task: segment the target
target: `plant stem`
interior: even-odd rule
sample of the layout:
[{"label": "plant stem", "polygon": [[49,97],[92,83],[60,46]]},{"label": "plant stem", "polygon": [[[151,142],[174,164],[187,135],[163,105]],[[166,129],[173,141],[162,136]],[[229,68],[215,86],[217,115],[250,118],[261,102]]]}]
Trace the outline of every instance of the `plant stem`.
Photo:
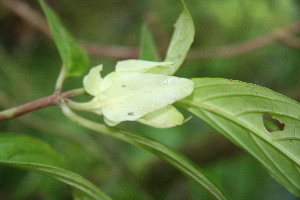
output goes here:
[{"label": "plant stem", "polygon": [[73,98],[80,95],[85,94],[85,92],[81,87],[80,89],[76,89],[72,90],[62,93],[57,92],[49,96],[21,105],[5,110],[0,112],[0,121],[2,121],[21,116],[28,113],[47,107],[59,104],[69,98]]},{"label": "plant stem", "polygon": [[63,67],[62,65],[61,70],[56,81],[55,88],[55,92],[59,92],[57,93],[61,92],[64,81],[66,77],[66,70],[64,66]]},{"label": "plant stem", "polygon": [[81,111],[89,111],[91,112],[96,111],[98,110],[100,113],[100,109],[101,107],[97,109],[97,107],[95,106],[95,102],[92,101],[88,102],[82,102],[84,103],[77,102],[70,100],[69,99],[66,103],[68,107],[74,110]]},{"label": "plant stem", "polygon": [[[226,58],[240,55],[245,54],[256,51],[273,43],[278,42],[286,45],[290,47],[300,48],[300,41],[297,35],[300,31],[300,21],[297,21],[292,24],[288,25],[287,27],[283,27],[278,30],[275,30],[262,36],[258,36],[257,38],[251,39],[239,43],[231,44],[225,46],[215,47],[211,49],[192,49],[188,55],[187,58],[191,60],[209,59],[220,58]],[[46,21],[41,14],[31,7],[24,1],[12,0],[0,0],[5,7],[28,23],[35,28],[45,34],[50,38],[52,38],[49,28]],[[89,53],[96,56],[118,58],[122,59],[137,58],[139,57],[139,50],[137,47],[117,46],[113,46],[97,45],[86,42],[82,42],[82,44]]]},{"label": "plant stem", "polygon": [[60,104],[63,113],[70,119],[79,125],[91,130],[105,134],[121,140],[134,145],[142,148],[166,161],[174,166],[188,176],[194,180],[203,187],[210,192],[214,199],[224,200],[226,199],[223,194],[219,191],[217,187],[210,182],[199,170],[194,164],[182,155],[175,152],[163,145],[157,142],[123,130],[116,128],[109,127],[92,121],[82,117],[76,114],[64,103]]}]

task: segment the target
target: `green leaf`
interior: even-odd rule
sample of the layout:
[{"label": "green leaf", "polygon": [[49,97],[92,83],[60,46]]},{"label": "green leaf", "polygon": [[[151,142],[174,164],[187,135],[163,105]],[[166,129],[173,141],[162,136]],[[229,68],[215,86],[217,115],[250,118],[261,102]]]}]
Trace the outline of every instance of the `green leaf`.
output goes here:
[{"label": "green leaf", "polygon": [[156,155],[178,169],[182,172],[187,176],[191,178],[202,187],[206,189],[215,199],[221,199],[225,200],[226,199],[217,187],[212,183],[200,172],[199,168],[188,159],[184,156],[180,154],[175,152],[167,147],[153,140],[148,139],[139,135],[135,134],[116,128],[108,127],[98,123],[91,121],[79,116],[69,109],[66,105],[62,104],[62,110],[64,114],[78,124],[89,129],[114,137],[134,145],[142,148]]},{"label": "green leaf", "polygon": [[187,54],[194,39],[195,31],[195,29],[193,21],[191,16],[183,0],[182,0],[183,8],[183,10],[177,21],[175,25],[175,29],[168,49],[165,61],[169,62],[173,62],[175,63],[172,67],[167,70],[163,72],[170,75],[173,75],[179,68],[183,62]]},{"label": "green leaf", "polygon": [[[193,94],[180,102],[184,107],[197,116],[207,122],[230,140],[244,149],[254,156],[269,172],[274,177],[283,185],[292,192],[300,197],[300,104],[284,96],[262,87],[237,81],[222,79],[204,78],[200,79],[194,79],[195,89]],[[279,129],[269,129],[270,124],[262,117],[267,114],[274,120],[273,127],[277,123]]]},{"label": "green leaf", "polygon": [[144,149],[152,153],[175,167],[182,172],[187,176],[195,181],[200,186],[206,189],[211,195],[214,199],[225,200],[226,198],[218,188],[204,175],[202,173],[198,167],[194,163],[184,156],[153,140],[151,140],[141,136],[120,130],[118,130],[114,136],[122,140]]},{"label": "green leaf", "polygon": [[73,189],[72,197],[73,195],[73,200],[89,200],[89,198],[83,193],[82,192],[75,189],[74,191]]},{"label": "green leaf", "polygon": [[54,178],[71,186],[75,190],[80,191],[80,194],[84,195],[86,198],[96,200],[107,200],[111,199],[98,188],[88,181],[79,175],[66,170],[61,168],[65,166],[64,161],[61,156],[48,145],[36,139],[26,136],[15,135],[9,134],[0,134],[0,165],[6,165],[4,166],[14,167],[34,172]]},{"label": "green leaf", "polygon": [[71,77],[72,76],[81,76],[85,73],[89,66],[89,59],[87,54],[83,48],[80,45],[71,35],[65,28],[54,11],[46,4],[44,0],[39,0],[39,1],[48,21],[55,43],[57,47],[63,63],[63,65],[66,69],[67,73],[67,76]]},{"label": "green leaf", "polygon": [[154,61],[158,61],[160,60],[159,53],[156,47],[153,36],[149,28],[146,24],[143,24],[141,31],[140,50],[140,59],[143,60]]}]

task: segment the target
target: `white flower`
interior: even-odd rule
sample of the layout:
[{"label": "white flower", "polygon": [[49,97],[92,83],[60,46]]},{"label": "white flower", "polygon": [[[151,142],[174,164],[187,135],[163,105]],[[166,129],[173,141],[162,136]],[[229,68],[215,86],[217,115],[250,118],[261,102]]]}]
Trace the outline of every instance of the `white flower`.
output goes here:
[{"label": "white flower", "polygon": [[184,123],[184,118],[180,112],[174,107],[171,104],[191,94],[193,90],[193,82],[188,79],[160,74],[158,73],[164,69],[169,67],[174,63],[168,62],[154,62],[139,60],[125,60],[117,63],[115,71],[102,78],[100,74],[102,70],[102,64],[91,69],[89,73],[84,78],[83,83],[85,91],[94,97],[88,104],[90,110],[99,114],[103,114],[106,123],[112,126],[124,121],[137,121],[154,127],[163,128],[172,127]]}]

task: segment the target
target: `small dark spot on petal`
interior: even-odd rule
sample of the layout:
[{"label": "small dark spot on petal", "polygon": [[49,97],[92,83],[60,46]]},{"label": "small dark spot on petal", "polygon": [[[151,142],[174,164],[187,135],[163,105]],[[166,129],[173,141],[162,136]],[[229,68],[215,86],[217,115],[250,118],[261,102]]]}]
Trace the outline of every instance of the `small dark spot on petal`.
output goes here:
[{"label": "small dark spot on petal", "polygon": [[134,112],[129,112],[128,115],[130,116],[134,116]]},{"label": "small dark spot on petal", "polygon": [[124,88],[127,86],[124,84],[121,86]]}]

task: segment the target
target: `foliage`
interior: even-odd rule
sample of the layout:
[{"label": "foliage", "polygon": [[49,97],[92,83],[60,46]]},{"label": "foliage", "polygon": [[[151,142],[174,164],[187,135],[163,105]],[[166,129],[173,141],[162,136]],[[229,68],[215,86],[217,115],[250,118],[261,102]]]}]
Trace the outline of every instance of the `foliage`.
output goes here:
[{"label": "foliage", "polygon": [[66,68],[66,72],[68,76],[78,76],[83,75],[88,67],[89,63],[87,54],[82,48],[68,32],[64,27],[52,9],[46,4],[44,0],[39,0],[39,1],[48,20],[49,25],[56,45],[60,54],[61,58],[63,62],[63,67]]},{"label": "foliage", "polygon": [[[300,113],[300,104],[283,96],[269,90],[255,85],[224,79],[211,79],[205,78],[203,79],[195,79],[195,90],[193,95],[182,101],[185,107],[194,114],[207,122],[223,134],[232,141],[247,151],[263,164],[266,169],[281,183],[294,193],[300,196],[300,176],[299,169],[300,165],[299,154],[300,150],[299,139],[299,133],[297,130],[300,125],[298,117]],[[280,131],[268,131],[265,126],[263,116],[264,113],[268,113],[284,125],[284,129]]]},{"label": "foliage", "polygon": [[[112,110],[100,103],[106,95],[114,109],[114,119],[123,111],[123,103],[141,96],[142,101],[155,106],[160,102],[151,100],[153,96],[162,101],[176,93],[181,94],[183,90],[175,90],[183,85],[179,82],[170,89],[164,89],[164,84],[156,83],[170,77],[179,80],[188,80],[172,76],[182,64],[194,39],[196,27],[196,40],[193,46],[216,44],[251,35],[260,30],[259,26],[246,32],[240,31],[234,35],[226,34],[234,26],[241,26],[251,18],[268,17],[275,25],[278,20],[272,21],[273,15],[282,20],[279,25],[292,21],[297,15],[292,12],[294,8],[292,3],[277,2],[273,13],[267,13],[270,5],[258,0],[252,3],[238,3],[239,1],[228,0],[220,3],[209,2],[206,6],[212,8],[211,15],[207,10],[197,11],[204,3],[198,2],[191,6],[183,4],[183,11],[177,20],[172,38],[170,42],[161,35],[157,37],[163,30],[161,26],[152,32],[150,26],[143,24],[140,42],[140,59],[154,62],[135,60],[119,61],[116,66],[116,71],[112,72],[103,79],[98,76],[103,67],[92,68],[88,76],[93,80],[83,84],[87,93],[95,96],[92,102],[96,107],[88,103],[74,102],[61,96],[62,100],[58,104],[63,114],[82,127],[69,123],[56,109],[41,111],[20,119],[21,124],[16,120],[1,123],[0,151],[0,164],[7,167],[0,168],[1,181],[11,179],[12,185],[2,183],[5,187],[18,192],[15,198],[33,198],[41,189],[42,178],[36,185],[20,181],[19,187],[14,185],[15,179],[8,174],[2,173],[9,167],[23,169],[54,178],[71,186],[73,199],[110,199],[106,193],[116,199],[226,199],[253,199],[255,195],[261,199],[277,188],[285,198],[294,196],[285,190],[283,186],[295,195],[300,197],[300,169],[299,128],[300,104],[285,96],[256,85],[227,79],[211,78],[193,78],[194,90],[192,94],[171,106],[170,104],[186,96],[178,96],[173,100],[144,113],[143,117],[133,118],[126,108],[123,114],[127,115],[125,120],[112,120],[104,119],[109,125],[115,125],[123,121],[136,121],[155,127],[165,128],[183,123],[184,119],[175,106],[181,106],[183,114],[188,111],[204,121],[231,141],[254,157],[255,161],[243,154],[243,159],[226,159],[223,165],[221,159],[214,164],[200,165],[201,169],[185,156],[173,150],[184,146],[188,149],[196,147],[195,156],[205,156],[219,149],[217,141],[213,139],[208,149],[199,151],[204,144],[215,136],[212,129],[193,118],[180,127],[169,129],[158,129],[141,126],[134,122],[122,122],[117,128],[101,125],[101,116],[84,113],[76,114],[73,110],[90,111],[107,116]],[[199,62],[187,62],[186,66],[179,70],[178,76],[192,77],[207,76],[220,76],[240,79],[262,84],[273,78],[275,85],[265,85],[282,92],[287,85],[295,84],[297,73],[293,67],[299,60],[299,51],[276,48],[280,50],[267,60],[263,60],[270,50],[261,51],[253,55],[254,59],[246,56],[224,60],[215,59]],[[0,68],[6,76],[0,79],[0,106],[9,108],[9,97],[6,93],[14,92],[18,103],[37,97],[37,91],[49,92],[49,83],[57,71],[42,72],[60,63],[49,57],[49,47],[42,45],[43,51],[30,52],[33,56],[30,66],[43,65],[43,69],[29,67],[29,80],[25,71],[19,70],[14,60],[1,48],[0,55],[4,58]],[[60,95],[61,87],[73,89],[77,86],[82,87],[82,78],[65,79],[84,75],[89,67],[89,60],[86,52],[62,24],[56,14],[43,0],[38,0],[48,21],[54,41],[62,61],[62,69],[57,79],[55,95]],[[116,41],[120,38],[138,39],[130,32],[136,29],[126,21],[126,17],[118,16],[118,22],[110,21],[114,35],[107,29],[102,29],[99,41]],[[170,164],[195,182],[185,180],[184,187],[181,178],[171,184],[165,181],[163,176],[177,177],[168,170],[152,183],[156,158],[138,149],[146,150]],[[148,4],[153,6],[161,24],[170,24],[173,16],[179,12],[178,7],[162,6],[165,2],[156,1],[150,2],[144,0],[146,10]],[[135,85],[132,96],[129,89],[124,93],[113,85],[121,81]],[[226,38],[216,38],[216,32],[211,32],[213,25],[205,24],[217,20]],[[260,163],[282,186],[270,179],[259,166],[242,171],[249,162],[251,166]],[[79,24],[80,30],[75,32],[77,20],[72,27],[74,32],[93,38],[84,27],[93,23]],[[85,5],[92,12],[93,8],[87,3],[80,5],[80,0],[77,5],[84,9],[77,9],[76,14],[86,14]],[[59,3],[71,12],[62,14],[71,18],[75,4]],[[238,13],[231,11],[239,6],[245,11],[255,8],[255,12],[244,12],[242,17],[235,17]],[[92,57],[92,63],[103,63],[108,66],[116,62]],[[45,184],[45,189],[57,195],[54,199],[64,199],[63,195],[57,192],[49,185]],[[265,63],[278,70],[269,69],[261,70],[258,75],[252,72]],[[138,147],[134,149],[100,134],[102,133]],[[139,7],[140,2],[135,5],[126,2],[129,13],[144,7]],[[151,77],[163,77],[152,81],[157,86],[151,88],[145,83]],[[17,107],[0,113],[6,117],[12,117]],[[195,20],[195,26],[187,7],[190,8],[195,19],[207,17],[205,22]],[[161,47],[167,49],[164,62],[160,62]],[[273,60],[279,57],[275,54],[287,55],[288,59],[279,60],[273,65]],[[152,95],[145,96],[145,86],[157,92]],[[253,183],[259,180],[270,182],[259,188]],[[137,109],[140,100],[126,106],[132,109]],[[24,133],[31,136],[4,133],[9,131]],[[6,86],[10,79],[15,81],[12,88]],[[26,176],[18,176],[18,170],[15,176],[20,180],[26,180]],[[32,93],[25,94],[20,86],[20,81],[22,86]],[[234,169],[228,169],[228,163],[232,160]],[[119,72],[123,77],[110,78]],[[285,81],[285,77],[290,74],[294,76]],[[25,188],[26,192],[19,192],[18,188]],[[51,199],[50,194],[40,198]],[[93,182],[96,186],[78,174],[82,175]],[[86,96],[78,100],[89,101]],[[232,171],[239,171],[233,178]],[[108,72],[109,68],[104,68],[104,75]],[[88,129],[99,133],[90,134]],[[13,66],[5,70],[4,65]],[[179,119],[180,123],[169,123]],[[279,65],[287,65],[284,70]],[[135,73],[137,78],[133,78],[131,73]],[[119,96],[126,99],[122,103]],[[260,176],[250,176],[251,172]],[[9,195],[9,199],[13,199],[15,195]],[[99,184],[105,193],[98,189]],[[99,5],[106,7],[104,1]],[[208,30],[201,30],[204,25]],[[45,75],[51,79],[44,80]],[[270,74],[264,78],[264,73]],[[221,176],[227,176],[224,181]],[[35,72],[39,76],[32,76]],[[273,198],[280,199],[280,195]],[[161,170],[168,169],[162,166]],[[149,181],[151,186],[146,187]],[[119,27],[122,31],[116,31]]]},{"label": "foliage", "polygon": [[89,199],[99,199],[108,200],[111,199],[107,196],[95,186],[80,176],[71,172],[58,167],[56,166],[61,166],[65,168],[63,160],[61,156],[50,147],[42,142],[25,136],[8,135],[2,132],[0,140],[0,151],[1,155],[0,160],[1,165],[9,166],[36,172],[45,175],[52,177],[69,185],[72,186],[76,193],[80,193],[82,197]]}]

